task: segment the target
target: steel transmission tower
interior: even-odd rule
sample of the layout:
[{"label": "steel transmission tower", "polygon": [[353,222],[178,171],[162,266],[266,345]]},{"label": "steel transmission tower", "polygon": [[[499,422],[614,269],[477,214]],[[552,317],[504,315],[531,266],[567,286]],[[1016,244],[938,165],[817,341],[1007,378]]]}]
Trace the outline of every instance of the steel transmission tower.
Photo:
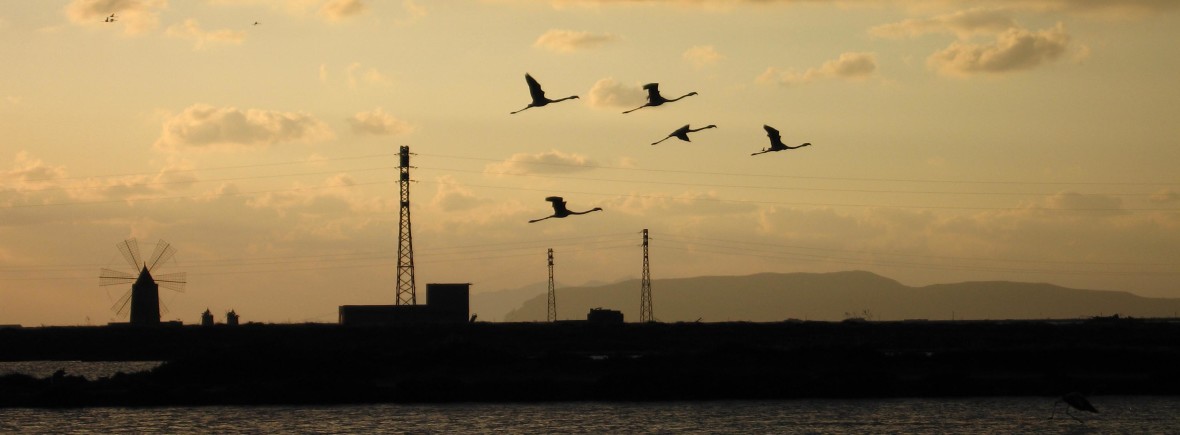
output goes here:
[{"label": "steel transmission tower", "polygon": [[396,305],[416,305],[416,298],[411,228],[409,190],[410,182],[409,171],[411,167],[409,164],[410,154],[408,146],[400,146],[400,216],[397,275],[397,296]]},{"label": "steel transmission tower", "polygon": [[547,320],[550,322],[556,322],[556,317],[555,288],[553,268],[554,264],[553,249],[549,247],[548,252],[548,313]]},{"label": "steel transmission tower", "polygon": [[643,259],[641,283],[641,295],[640,322],[655,322],[652,309],[651,284],[648,249],[648,230],[644,228],[642,232],[643,238],[642,246],[643,252]]}]

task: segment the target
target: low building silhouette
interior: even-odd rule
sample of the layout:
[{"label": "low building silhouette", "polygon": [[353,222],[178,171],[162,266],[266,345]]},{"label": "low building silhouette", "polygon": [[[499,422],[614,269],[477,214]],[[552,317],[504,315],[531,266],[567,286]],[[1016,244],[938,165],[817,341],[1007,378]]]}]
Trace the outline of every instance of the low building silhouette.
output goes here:
[{"label": "low building silhouette", "polygon": [[237,326],[239,323],[239,315],[235,311],[231,309],[226,315],[226,324],[229,326]]},{"label": "low building silhouette", "polygon": [[381,325],[415,323],[467,323],[470,318],[469,295],[470,283],[449,283],[447,284],[426,284],[426,305],[344,305],[339,307],[339,324],[344,325]]},{"label": "low building silhouette", "polygon": [[621,311],[602,308],[592,308],[587,315],[587,321],[593,323],[624,323],[624,317]]}]

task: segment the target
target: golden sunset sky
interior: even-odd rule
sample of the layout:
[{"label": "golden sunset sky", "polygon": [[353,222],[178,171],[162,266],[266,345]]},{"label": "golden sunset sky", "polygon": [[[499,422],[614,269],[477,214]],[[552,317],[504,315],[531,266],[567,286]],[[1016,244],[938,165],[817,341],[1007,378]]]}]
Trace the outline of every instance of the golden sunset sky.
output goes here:
[{"label": "golden sunset sky", "polygon": [[[146,253],[162,238],[177,247],[177,256],[158,271],[188,273],[186,293],[161,290],[167,319],[195,323],[206,307],[219,316],[233,308],[248,322],[335,322],[337,305],[394,303],[398,220],[397,147],[411,148],[413,237],[420,302],[428,282],[471,282],[475,294],[545,282],[547,248],[555,249],[557,282],[572,285],[637,278],[641,271],[640,231],[649,228],[654,279],[767,272],[873,271],[909,285],[988,280],[1028,281],[1180,298],[1180,2],[1168,0],[795,1],[787,0],[403,0],[75,0],[2,2],[0,20],[0,324],[74,325],[118,320],[110,308],[127,288],[97,286],[100,267],[129,270],[114,244],[134,236]],[[509,116],[530,102],[524,73],[536,76],[551,98],[581,97]],[[644,104],[643,84],[657,81],[664,96],[699,95],[624,115],[619,112]],[[551,213],[547,195],[563,196],[573,211],[601,207],[604,212],[527,223]],[[762,125],[777,127],[788,145],[811,142],[808,148],[750,156],[769,144]],[[684,124],[719,127],[650,146]]]}]

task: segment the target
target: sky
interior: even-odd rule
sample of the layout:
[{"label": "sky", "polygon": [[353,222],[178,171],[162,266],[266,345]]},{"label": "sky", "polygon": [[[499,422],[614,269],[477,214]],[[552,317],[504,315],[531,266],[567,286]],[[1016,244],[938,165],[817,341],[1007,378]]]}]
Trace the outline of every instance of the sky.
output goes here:
[{"label": "sky", "polygon": [[[395,303],[399,208],[398,149],[410,146],[412,234],[418,299],[423,302],[427,283],[471,283],[473,294],[515,288],[547,281],[546,251],[554,249],[556,281],[566,287],[638,278],[642,271],[641,230],[649,229],[653,308],[658,319],[661,278],[747,274],[868,270],[914,286],[965,281],[1041,281],[1076,288],[1126,291],[1146,297],[1180,297],[1180,85],[1180,3],[1169,0],[977,0],[877,1],[771,0],[204,0],[3,1],[0,16],[0,263],[0,324],[83,325],[122,320],[111,308],[128,288],[97,285],[101,268],[132,272],[115,245],[135,237],[146,255],[163,239],[177,251],[157,272],[186,272],[185,292],[160,291],[167,319],[195,323],[207,308],[221,321],[230,309],[253,322],[335,322],[339,305]],[[509,115],[530,103],[525,73],[541,82],[549,98],[580,97]],[[553,213],[546,196],[562,196],[575,212],[600,206],[603,212],[527,223]],[[621,114],[645,103],[644,84],[655,82],[666,98],[698,93],[675,102]],[[810,142],[810,147],[750,156],[770,144],[762,125],[775,127],[789,146]],[[684,125],[717,127],[650,145]]]}]

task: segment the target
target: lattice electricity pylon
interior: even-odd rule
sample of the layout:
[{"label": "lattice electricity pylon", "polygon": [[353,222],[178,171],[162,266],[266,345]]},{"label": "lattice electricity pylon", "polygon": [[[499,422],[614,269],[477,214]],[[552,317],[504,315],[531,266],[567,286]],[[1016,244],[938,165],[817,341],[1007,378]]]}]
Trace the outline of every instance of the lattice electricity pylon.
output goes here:
[{"label": "lattice electricity pylon", "polygon": [[555,286],[554,279],[554,262],[553,249],[549,247],[548,252],[548,312],[547,321],[552,322],[556,322]]},{"label": "lattice electricity pylon", "polygon": [[397,294],[396,305],[416,305],[416,297],[411,229],[411,224],[409,190],[410,182],[409,170],[411,166],[409,164],[410,154],[408,146],[400,146],[400,217],[397,274]]},{"label": "lattice electricity pylon", "polygon": [[652,307],[651,284],[648,249],[649,243],[648,230],[644,228],[642,232],[643,238],[642,246],[643,254],[643,258],[641,284],[641,295],[640,322],[655,322]]}]

